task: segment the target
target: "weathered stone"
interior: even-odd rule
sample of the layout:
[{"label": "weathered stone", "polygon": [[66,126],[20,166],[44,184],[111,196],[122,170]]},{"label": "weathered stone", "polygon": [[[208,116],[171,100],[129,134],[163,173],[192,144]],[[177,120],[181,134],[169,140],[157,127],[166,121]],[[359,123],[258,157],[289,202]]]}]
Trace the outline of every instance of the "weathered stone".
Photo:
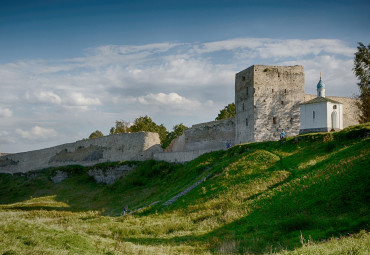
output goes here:
[{"label": "weathered stone", "polygon": [[135,168],[135,166],[132,166],[125,165],[121,166],[105,169],[96,168],[88,170],[88,174],[93,177],[94,177],[95,181],[99,183],[112,184],[122,176],[126,175],[128,171],[129,171]]},{"label": "weathered stone", "polygon": [[52,177],[51,178],[52,182],[55,183],[59,183],[63,181],[68,178],[68,174],[66,172],[60,171],[56,171],[56,175]]}]

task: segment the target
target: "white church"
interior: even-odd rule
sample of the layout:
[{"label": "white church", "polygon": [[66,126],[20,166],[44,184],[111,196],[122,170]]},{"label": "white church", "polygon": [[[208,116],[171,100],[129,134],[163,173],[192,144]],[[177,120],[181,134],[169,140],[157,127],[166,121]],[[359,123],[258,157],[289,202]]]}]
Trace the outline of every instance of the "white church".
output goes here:
[{"label": "white church", "polygon": [[320,79],[317,85],[317,97],[309,101],[300,104],[300,134],[304,133],[313,132],[326,132],[335,131],[343,129],[343,105],[339,102],[325,97],[325,85],[322,80],[320,75]]}]

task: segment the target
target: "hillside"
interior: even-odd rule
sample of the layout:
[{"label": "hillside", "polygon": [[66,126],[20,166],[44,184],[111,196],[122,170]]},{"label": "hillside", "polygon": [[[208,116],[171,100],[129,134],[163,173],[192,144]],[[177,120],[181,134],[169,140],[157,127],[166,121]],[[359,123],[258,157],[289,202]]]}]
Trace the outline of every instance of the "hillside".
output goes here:
[{"label": "hillside", "polygon": [[[173,164],[155,161],[106,163],[99,167],[105,168],[117,165],[136,165],[135,169],[111,185],[98,184],[86,173],[90,168],[77,166],[48,169],[15,176],[0,173],[0,254],[231,254],[235,253],[253,254],[268,253],[303,254],[368,254],[370,245],[369,225],[370,163],[370,123],[348,128],[340,132],[309,134],[289,138],[284,142],[269,142],[245,144],[230,149],[206,154],[186,164]],[[54,183],[49,179],[58,171],[69,172],[69,178],[60,183]],[[205,180],[168,206],[164,203],[201,180]],[[135,213],[124,216],[120,215],[125,204]]]}]

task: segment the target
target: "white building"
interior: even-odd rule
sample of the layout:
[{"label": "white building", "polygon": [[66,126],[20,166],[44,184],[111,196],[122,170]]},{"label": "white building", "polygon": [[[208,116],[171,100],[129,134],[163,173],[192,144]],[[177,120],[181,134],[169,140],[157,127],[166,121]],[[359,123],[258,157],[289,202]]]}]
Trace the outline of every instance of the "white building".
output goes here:
[{"label": "white building", "polygon": [[343,129],[343,105],[340,103],[331,99],[325,98],[325,84],[323,83],[320,74],[320,80],[317,85],[317,97],[309,101],[300,104],[300,133],[317,132],[324,132],[335,131]]}]

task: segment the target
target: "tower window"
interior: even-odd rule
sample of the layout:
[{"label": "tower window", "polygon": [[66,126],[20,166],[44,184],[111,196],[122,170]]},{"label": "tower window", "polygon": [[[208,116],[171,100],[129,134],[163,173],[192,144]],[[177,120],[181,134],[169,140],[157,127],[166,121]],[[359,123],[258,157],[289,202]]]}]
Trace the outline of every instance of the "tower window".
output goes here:
[{"label": "tower window", "polygon": [[243,112],[245,109],[244,103],[243,102],[242,108]]},{"label": "tower window", "polygon": [[274,124],[278,123],[276,121],[276,117],[273,117],[273,124]]},{"label": "tower window", "polygon": [[247,97],[249,94],[249,88],[247,87],[246,93],[247,91]]},{"label": "tower window", "polygon": [[282,106],[284,103],[284,101],[281,101]]},{"label": "tower window", "polygon": [[333,105],[333,109],[337,109],[337,105]]},{"label": "tower window", "polygon": [[313,111],[313,119],[315,119],[315,111]]},{"label": "tower window", "polygon": [[245,81],[245,76],[242,76],[242,81]]},{"label": "tower window", "polygon": [[272,94],[274,91],[274,89],[272,89]]},{"label": "tower window", "polygon": [[290,124],[293,124],[293,118],[290,118]]},{"label": "tower window", "polygon": [[248,126],[248,118],[246,118],[246,126]]},{"label": "tower window", "polygon": [[284,93],[287,93],[287,90],[285,88]]}]

